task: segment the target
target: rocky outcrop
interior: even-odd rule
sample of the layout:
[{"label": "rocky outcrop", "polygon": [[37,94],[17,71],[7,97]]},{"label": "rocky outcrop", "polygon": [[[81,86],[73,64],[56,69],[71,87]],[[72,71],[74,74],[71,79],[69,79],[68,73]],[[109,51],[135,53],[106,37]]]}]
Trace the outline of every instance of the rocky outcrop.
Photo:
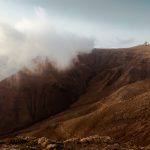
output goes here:
[{"label": "rocky outcrop", "polygon": [[119,143],[111,138],[112,137],[105,136],[101,136],[96,135],[88,137],[81,139],[75,138],[69,139],[65,141],[55,141],[48,139],[44,137],[38,138],[40,139],[33,137],[18,137],[8,140],[3,141],[3,144],[0,145],[0,149],[6,149],[11,150],[9,149],[18,150],[42,150],[40,149],[49,150],[89,150],[93,150],[91,149],[98,150],[149,150],[149,146],[142,147],[134,145],[132,145],[129,143]]}]

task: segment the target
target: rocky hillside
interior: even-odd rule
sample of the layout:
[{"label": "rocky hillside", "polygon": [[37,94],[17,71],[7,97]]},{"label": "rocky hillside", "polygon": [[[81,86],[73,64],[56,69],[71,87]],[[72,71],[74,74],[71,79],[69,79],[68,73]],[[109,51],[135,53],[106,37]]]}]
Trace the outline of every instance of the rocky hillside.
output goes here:
[{"label": "rocky hillside", "polygon": [[82,138],[73,138],[63,141],[59,141],[48,139],[44,137],[39,138],[33,137],[17,137],[7,140],[0,141],[1,145],[0,144],[0,149],[5,150],[3,149],[14,150],[148,150],[150,149],[150,145],[144,147],[132,145],[128,142],[129,143],[120,143],[116,141],[108,136],[103,136],[93,135],[93,136]]},{"label": "rocky hillside", "polygon": [[[0,125],[0,135],[8,135],[8,133],[13,133],[12,135],[34,136],[39,138],[43,136],[54,139],[60,140],[64,140],[75,137],[80,138],[97,134],[101,136],[109,136],[121,143],[131,142],[132,144],[145,145],[150,144],[150,83],[150,46],[141,45],[136,47],[121,49],[94,49],[90,54],[79,54],[73,62],[72,67],[64,71],[57,70],[49,63],[45,63],[41,65],[36,73],[31,71],[22,71],[15,75],[5,80],[0,83],[0,119],[4,121]],[[17,131],[19,129],[26,127],[34,123],[35,124],[23,130]]]}]

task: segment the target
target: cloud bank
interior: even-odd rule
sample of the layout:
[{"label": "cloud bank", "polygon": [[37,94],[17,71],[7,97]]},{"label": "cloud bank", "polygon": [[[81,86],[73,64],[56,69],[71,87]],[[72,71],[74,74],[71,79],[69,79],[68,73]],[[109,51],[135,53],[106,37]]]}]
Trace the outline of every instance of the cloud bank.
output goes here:
[{"label": "cloud bank", "polygon": [[51,60],[56,62],[59,66],[63,67],[67,66],[73,57],[80,51],[84,51],[88,52],[90,50],[94,47],[94,40],[88,37],[83,37],[79,35],[74,34],[65,30],[60,29],[55,26],[53,26],[50,22],[44,9],[40,7],[36,7],[34,12],[36,13],[30,18],[23,18],[19,21],[12,25],[0,23],[0,70],[1,74],[0,75],[0,80],[14,73],[20,69],[24,66],[28,65],[31,60],[39,56],[47,57]]}]

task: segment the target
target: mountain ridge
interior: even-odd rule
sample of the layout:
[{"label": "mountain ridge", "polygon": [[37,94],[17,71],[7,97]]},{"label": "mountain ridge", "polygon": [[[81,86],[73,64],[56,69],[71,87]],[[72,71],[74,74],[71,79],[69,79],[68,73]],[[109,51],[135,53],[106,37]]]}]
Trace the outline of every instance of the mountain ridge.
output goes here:
[{"label": "mountain ridge", "polygon": [[[26,120],[16,128],[16,124],[12,125],[11,130],[9,124],[12,120],[5,120],[6,114],[1,113],[0,117],[5,123],[0,125],[0,129],[4,131],[9,129],[10,133],[39,121],[45,118],[48,118],[26,129],[13,133],[16,135],[25,135],[41,137],[41,136],[45,136],[49,138],[60,139],[67,139],[75,136],[81,138],[95,134],[106,135],[110,136],[121,141],[133,141],[133,143],[141,145],[146,145],[150,143],[150,129],[148,125],[150,122],[150,113],[149,109],[150,103],[150,46],[141,45],[130,48],[112,49],[94,49],[92,52],[87,54],[83,53],[79,54],[73,63],[72,67],[65,71],[60,72],[54,68],[49,63],[44,72],[38,76],[37,75],[19,74],[21,78],[21,84],[19,87],[19,91],[17,90],[10,93],[10,98],[7,92],[15,87],[11,88],[8,81],[4,80],[0,83],[0,95],[2,97],[6,97],[5,99],[10,101],[15,94],[21,93],[18,97],[22,96],[21,103],[18,105],[9,104],[11,109],[13,105],[18,111],[14,116],[15,119],[19,113],[20,117],[20,121],[22,121],[21,116],[26,116]],[[29,100],[30,108],[36,116],[35,118],[28,112],[27,105],[27,98]],[[43,97],[48,94],[47,98],[43,104],[39,99]],[[26,95],[30,93],[23,90],[27,88],[31,93],[31,97],[26,97]],[[24,112],[20,112],[20,107],[24,108]],[[16,85],[16,81],[12,81],[12,85]],[[0,109],[3,113],[5,110]],[[44,92],[42,88],[46,88]]]}]

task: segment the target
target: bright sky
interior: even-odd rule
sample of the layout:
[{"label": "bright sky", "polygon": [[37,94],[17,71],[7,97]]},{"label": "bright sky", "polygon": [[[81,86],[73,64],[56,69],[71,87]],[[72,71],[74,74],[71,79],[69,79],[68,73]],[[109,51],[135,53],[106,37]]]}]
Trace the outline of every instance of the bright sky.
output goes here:
[{"label": "bright sky", "polygon": [[150,41],[149,33],[150,34],[149,28],[150,24],[149,16],[150,12],[149,5],[150,7],[150,0],[0,0],[0,21],[3,22],[15,23],[22,20],[24,18],[30,18],[35,15],[35,9],[39,8],[42,12],[46,14],[49,21],[52,25],[74,32],[78,34],[86,35],[96,39],[96,46],[101,47],[123,47],[133,45],[136,43],[144,42],[145,40]]},{"label": "bright sky", "polygon": [[[150,0],[0,0],[0,71],[3,72],[3,76],[14,72],[25,64],[30,60],[38,56],[50,56],[50,58],[55,60],[62,65],[66,65],[75,54],[80,50],[87,51],[95,47],[128,47],[143,43],[146,41],[150,41],[150,29],[149,31],[150,23]],[[9,69],[4,70],[4,66]]]}]

